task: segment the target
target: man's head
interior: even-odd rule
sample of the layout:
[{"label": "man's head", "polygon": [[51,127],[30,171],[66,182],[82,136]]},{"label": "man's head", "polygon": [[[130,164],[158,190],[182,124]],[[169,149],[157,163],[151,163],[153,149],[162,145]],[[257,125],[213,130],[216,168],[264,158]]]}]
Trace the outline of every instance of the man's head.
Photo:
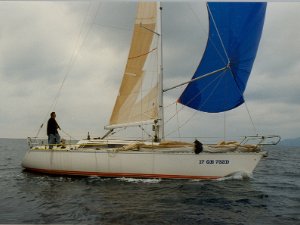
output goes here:
[{"label": "man's head", "polygon": [[51,112],[50,116],[52,117],[50,118],[55,118],[56,117],[56,113],[55,112]]}]

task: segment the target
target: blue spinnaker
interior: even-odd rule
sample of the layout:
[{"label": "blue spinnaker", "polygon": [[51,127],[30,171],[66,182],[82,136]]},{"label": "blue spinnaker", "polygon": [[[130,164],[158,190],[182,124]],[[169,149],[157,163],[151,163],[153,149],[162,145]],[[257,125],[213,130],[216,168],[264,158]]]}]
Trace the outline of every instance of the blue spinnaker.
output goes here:
[{"label": "blue spinnaker", "polygon": [[224,68],[224,70],[190,83],[188,85],[178,100],[178,102],[194,109],[206,112],[214,113],[227,111],[237,107],[245,102],[243,95],[255,59],[260,40],[263,27],[266,8],[267,3],[249,2],[240,3],[234,2],[212,2],[207,4],[209,19],[209,35],[207,45],[204,54],[198,67],[192,79],[200,77],[208,73]]}]

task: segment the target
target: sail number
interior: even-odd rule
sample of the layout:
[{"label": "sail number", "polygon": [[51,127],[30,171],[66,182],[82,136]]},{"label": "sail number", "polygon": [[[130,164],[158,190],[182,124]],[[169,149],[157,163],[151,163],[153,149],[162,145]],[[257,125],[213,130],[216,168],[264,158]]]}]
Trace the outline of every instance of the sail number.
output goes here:
[{"label": "sail number", "polygon": [[231,162],[228,160],[199,160],[199,164],[228,164]]}]

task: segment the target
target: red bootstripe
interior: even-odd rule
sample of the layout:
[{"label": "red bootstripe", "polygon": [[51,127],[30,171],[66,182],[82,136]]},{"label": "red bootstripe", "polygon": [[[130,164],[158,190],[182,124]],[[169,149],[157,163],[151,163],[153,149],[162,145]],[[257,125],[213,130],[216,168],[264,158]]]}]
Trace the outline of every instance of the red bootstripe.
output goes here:
[{"label": "red bootstripe", "polygon": [[26,168],[26,170],[32,171],[34,172],[50,174],[65,175],[89,176],[110,177],[121,177],[142,178],[155,178],[176,179],[214,179],[221,178],[218,176],[200,176],[180,175],[159,174],[152,174],[132,173],[111,173],[97,172],[77,171],[57,170],[40,169],[36,168]]}]

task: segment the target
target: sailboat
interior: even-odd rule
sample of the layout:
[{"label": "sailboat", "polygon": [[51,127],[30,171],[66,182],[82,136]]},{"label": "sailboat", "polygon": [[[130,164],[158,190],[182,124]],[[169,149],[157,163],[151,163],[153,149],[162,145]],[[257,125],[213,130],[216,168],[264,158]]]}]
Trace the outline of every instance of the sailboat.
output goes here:
[{"label": "sailboat", "polygon": [[[218,113],[231,110],[243,104],[245,99],[243,95],[256,56],[263,28],[266,7],[266,3],[208,2],[207,7],[209,21],[209,32],[206,48],[198,67],[191,80],[166,89],[163,83],[161,16],[162,8],[158,2],[139,2],[137,6],[137,11],[129,54],[121,85],[109,123],[105,128],[107,132],[103,137],[93,139],[89,137],[80,141],[76,144],[64,145],[57,145],[50,149],[47,144],[34,144],[34,139],[29,138],[29,148],[21,165],[27,170],[41,173],[67,175],[113,177],[161,178],[176,179],[215,179],[231,175],[238,172],[251,174],[265,153],[262,149],[262,144],[278,144],[280,136],[261,136],[247,137],[241,142],[220,142],[214,145],[202,144],[198,139],[193,142],[171,141],[166,139],[164,131],[164,93],[175,88],[185,86],[184,90],[178,99],[178,103],[195,110],[210,113]],[[143,129],[144,126],[151,126],[152,133],[149,138],[133,140],[114,139],[110,138],[117,129],[125,127],[135,127]],[[147,69],[153,60],[158,62],[155,68]],[[257,144],[249,144],[247,140],[259,139]],[[151,82],[150,86],[144,85]],[[156,53],[154,58],[152,53]]]}]

